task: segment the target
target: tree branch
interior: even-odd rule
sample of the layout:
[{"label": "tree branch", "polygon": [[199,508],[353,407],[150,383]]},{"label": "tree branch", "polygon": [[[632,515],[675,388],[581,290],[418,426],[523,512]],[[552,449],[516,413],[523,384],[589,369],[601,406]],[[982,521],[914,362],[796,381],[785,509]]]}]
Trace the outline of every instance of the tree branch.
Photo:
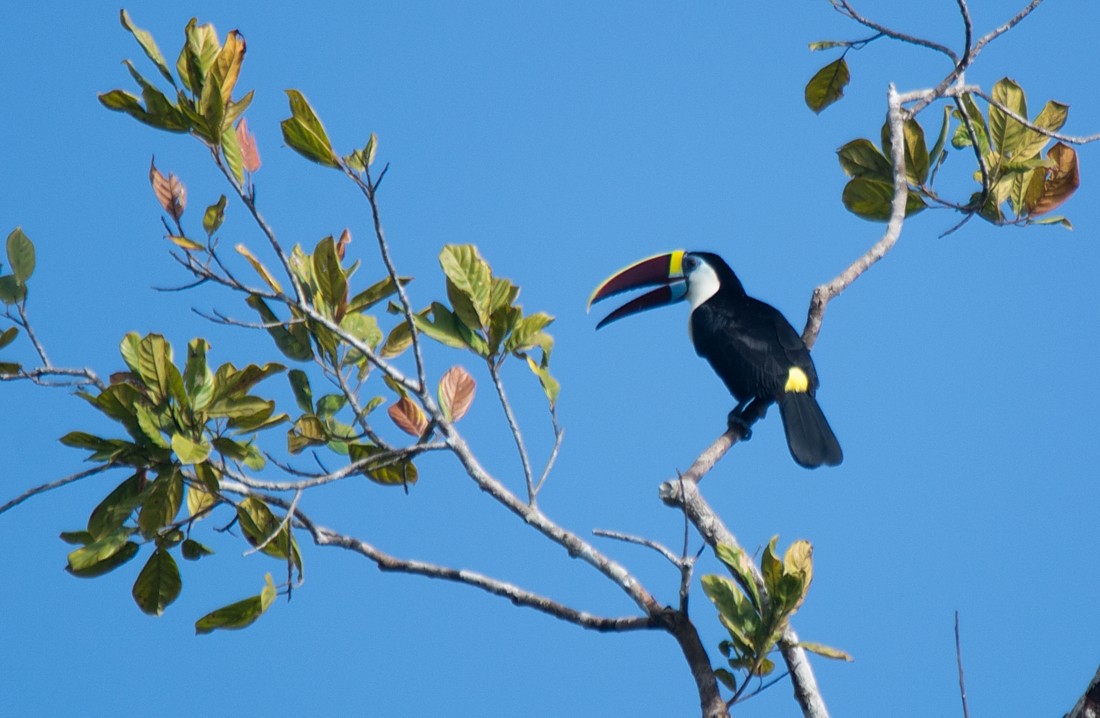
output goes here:
[{"label": "tree branch", "polygon": [[[740,543],[698,490],[697,480],[687,480],[688,472],[681,479],[665,482],[660,487],[660,496],[667,505],[681,508],[709,546],[714,550],[720,543],[741,549]],[[795,695],[805,718],[828,718],[828,712],[819,690],[805,651],[800,647],[798,637],[793,628],[787,626],[778,644],[792,680]],[[721,436],[693,462],[692,468],[703,467],[709,470],[731,445],[729,431]],[[747,564],[751,571],[759,594],[765,601],[767,595],[763,579],[756,564],[750,560]]]},{"label": "tree branch", "polygon": [[890,128],[891,151],[894,179],[894,195],[891,206],[891,212],[885,233],[874,245],[834,279],[815,288],[811,301],[806,324],[801,337],[808,348],[812,349],[820,331],[827,304],[839,295],[868,269],[887,254],[900,237],[905,217],[909,189],[906,174],[905,153],[903,129],[904,116],[900,96],[891,84],[888,90],[888,120]]},{"label": "tree branch", "polygon": [[72,474],[66,477],[29,489],[15,498],[0,506],[0,514],[2,514],[36,495],[70,484],[83,479],[116,467],[112,464],[103,464],[92,468]]}]

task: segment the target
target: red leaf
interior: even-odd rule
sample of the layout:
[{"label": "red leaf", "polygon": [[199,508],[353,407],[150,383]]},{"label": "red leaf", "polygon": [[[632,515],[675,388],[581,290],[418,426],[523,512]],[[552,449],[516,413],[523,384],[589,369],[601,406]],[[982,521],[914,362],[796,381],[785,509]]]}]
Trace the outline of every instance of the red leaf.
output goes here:
[{"label": "red leaf", "polygon": [[400,429],[413,436],[420,437],[428,426],[427,420],[419,406],[406,396],[388,408],[388,415]]},{"label": "red leaf", "polygon": [[336,253],[339,259],[343,260],[345,255],[346,247],[352,240],[350,231],[348,228],[344,228],[335,246]]},{"label": "red leaf", "polygon": [[476,387],[476,382],[468,372],[461,366],[454,366],[441,379],[439,387],[439,397],[444,412],[448,414],[451,421],[457,422],[466,414],[474,398]]},{"label": "red leaf", "polygon": [[261,161],[256,143],[255,135],[248,130],[247,122],[247,118],[242,118],[236,128],[238,143],[241,149],[244,169],[250,173],[255,173],[261,165]]},{"label": "red leaf", "polygon": [[162,208],[178,223],[185,209],[186,203],[186,189],[178,177],[171,173],[166,178],[155,166],[155,162],[151,161],[149,177],[156,196]]}]

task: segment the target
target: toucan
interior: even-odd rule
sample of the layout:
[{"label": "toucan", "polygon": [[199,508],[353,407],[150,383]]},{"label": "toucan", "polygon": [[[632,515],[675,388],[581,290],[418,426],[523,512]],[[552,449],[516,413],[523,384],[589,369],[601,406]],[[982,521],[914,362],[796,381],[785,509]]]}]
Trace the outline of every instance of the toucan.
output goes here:
[{"label": "toucan", "polygon": [[715,253],[680,250],[640,260],[614,274],[594,289],[587,306],[628,290],[655,285],[661,286],[635,298],[607,315],[596,325],[598,329],[614,321],[646,309],[686,300],[691,305],[689,333],[697,354],[706,359],[738,403],[728,416],[729,427],[738,429],[743,439],[751,437],[751,425],[765,414],[769,405],[778,403],[790,452],[796,463],[807,468],[839,465],[843,457],[841,448],[815,397],[819,382],[809,351],[799,334],[775,307],[747,295],[740,280],[726,262]]}]

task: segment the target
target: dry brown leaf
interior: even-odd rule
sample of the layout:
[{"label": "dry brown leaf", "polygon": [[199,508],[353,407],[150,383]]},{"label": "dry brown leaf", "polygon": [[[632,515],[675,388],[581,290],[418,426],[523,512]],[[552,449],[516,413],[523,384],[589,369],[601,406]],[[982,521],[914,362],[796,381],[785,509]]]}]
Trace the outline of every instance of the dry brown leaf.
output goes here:
[{"label": "dry brown leaf", "polygon": [[1051,147],[1047,157],[1054,162],[1053,167],[1047,169],[1043,181],[1041,193],[1030,211],[1030,216],[1038,216],[1054,210],[1071,197],[1080,185],[1080,172],[1075,150],[1064,143],[1060,142]]},{"label": "dry brown leaf", "polygon": [[171,173],[166,177],[155,167],[155,162],[151,161],[149,177],[156,196],[162,207],[175,221],[179,222],[185,209],[186,203],[186,189],[178,177]]},{"label": "dry brown leaf", "polygon": [[255,173],[261,165],[261,161],[256,142],[255,135],[248,130],[247,119],[242,117],[236,128],[237,139],[241,150],[244,169],[250,173]]},{"label": "dry brown leaf", "polygon": [[451,421],[458,421],[467,413],[475,395],[476,383],[472,376],[461,366],[455,366],[446,372],[440,381],[439,390],[439,396],[442,408],[448,415]]},{"label": "dry brown leaf", "polygon": [[420,437],[428,426],[427,420],[419,406],[406,396],[388,408],[388,415],[400,429],[413,436]]}]

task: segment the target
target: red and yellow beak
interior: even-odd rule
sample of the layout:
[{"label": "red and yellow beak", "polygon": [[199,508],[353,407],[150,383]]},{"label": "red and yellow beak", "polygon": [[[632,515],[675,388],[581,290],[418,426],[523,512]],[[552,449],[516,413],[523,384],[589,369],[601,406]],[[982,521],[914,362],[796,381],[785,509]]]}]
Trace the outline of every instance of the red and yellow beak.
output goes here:
[{"label": "red and yellow beak", "polygon": [[686,286],[682,265],[685,250],[678,250],[671,253],[656,255],[639,261],[617,272],[600,284],[589,298],[588,309],[597,302],[620,293],[647,286],[662,285],[658,288],[635,298],[612,312],[596,324],[598,329],[615,320],[651,308],[675,303],[684,299],[686,295]]}]

